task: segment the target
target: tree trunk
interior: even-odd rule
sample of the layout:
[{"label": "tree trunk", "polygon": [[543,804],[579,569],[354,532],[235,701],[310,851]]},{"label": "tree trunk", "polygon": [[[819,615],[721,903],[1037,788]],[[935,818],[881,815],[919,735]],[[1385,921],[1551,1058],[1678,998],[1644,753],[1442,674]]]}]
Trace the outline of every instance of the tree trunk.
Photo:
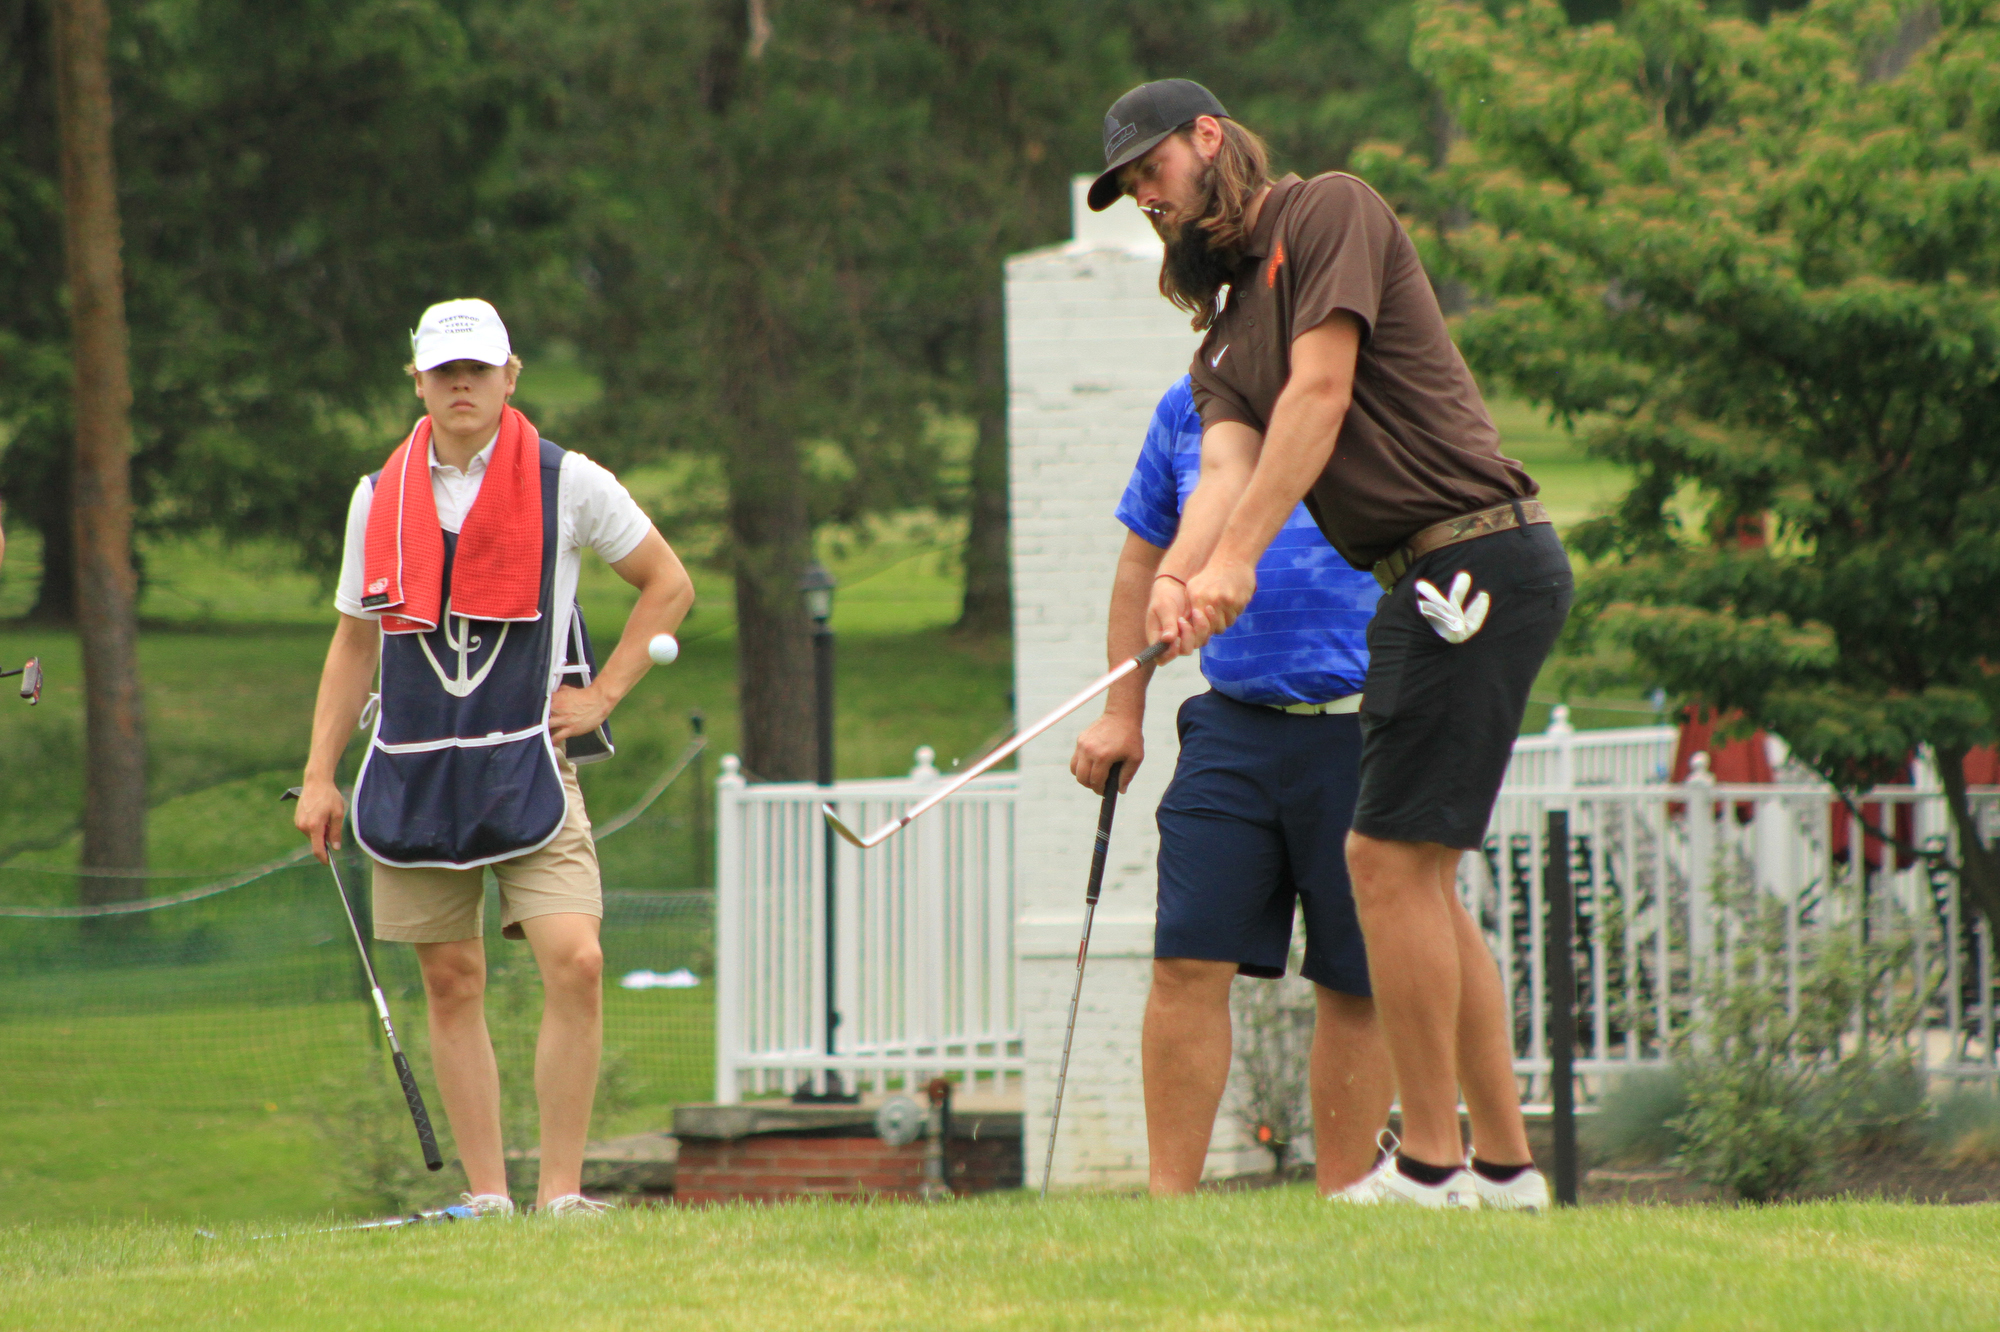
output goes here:
[{"label": "tree trunk", "polygon": [[[787,400],[784,335],[759,298],[754,259],[720,244],[720,263],[743,266],[713,289],[741,314],[731,325],[734,345],[720,350],[721,397],[734,424],[731,446],[724,452],[735,594],[742,763],[753,779],[804,782],[815,776],[816,740],[810,629],[798,583],[812,556],[812,531],[797,435],[769,405]],[[703,104],[719,122],[731,115],[744,83],[744,59],[758,60],[771,33],[768,15],[756,0],[709,0],[711,39],[701,70]],[[734,233],[735,202],[720,185],[713,206],[720,237]]]},{"label": "tree trunk", "polygon": [[[106,54],[109,21],[105,0],[57,0],[54,38],[66,260],[73,344],[76,456],[73,480],[77,606],[84,675],[87,756],[82,855],[85,866],[124,869],[143,867],[145,859],[146,763],[143,703],[136,658],[136,573],[131,559],[130,390],[119,221],[112,149],[113,110]],[[85,876],[80,883],[82,901],[96,903],[144,895],[142,879]]]},{"label": "tree trunk", "polygon": [[963,559],[965,580],[961,616],[954,631],[971,635],[1004,635],[1011,630],[1011,575],[1009,557],[1009,466],[1006,421],[1004,322],[1001,288],[996,275],[980,305],[977,341],[978,368],[977,433],[971,464],[970,520]]},{"label": "tree trunk", "polygon": [[742,763],[755,778],[778,781],[813,780],[816,754],[810,626],[797,585],[812,556],[811,531],[797,440],[769,423],[741,419],[743,424],[727,457],[732,558],[735,586]]},{"label": "tree trunk", "polygon": [[1963,765],[1967,750],[1939,748],[1936,753],[1940,777],[1959,842],[1960,887],[1963,901],[1983,913],[1996,937],[2000,937],[2000,858],[1980,837],[1976,817],[1969,803]]}]

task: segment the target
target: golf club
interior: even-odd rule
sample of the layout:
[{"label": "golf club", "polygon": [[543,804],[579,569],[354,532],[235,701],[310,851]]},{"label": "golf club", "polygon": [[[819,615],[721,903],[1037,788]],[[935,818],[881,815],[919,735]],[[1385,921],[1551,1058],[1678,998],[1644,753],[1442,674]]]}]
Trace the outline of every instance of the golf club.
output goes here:
[{"label": "golf club", "polygon": [[1077,958],[1077,968],[1061,1059],[1048,1139],[1040,1197],[1045,1200],[1049,1186],[1060,1114],[1095,911],[1099,898],[1123,764],[1122,760],[1111,765],[1104,790],[1086,889],[1086,910]]},{"label": "golf club", "polygon": [[[327,862],[360,955],[375,1008],[387,1039],[401,1086],[414,1123],[427,1168],[432,1171],[441,1170],[443,1162],[421,1093],[409,1063],[399,1044],[386,1003],[355,916],[330,853]],[[285,792],[281,800],[297,800],[303,788],[295,787]]]},{"label": "golf club", "polygon": [[43,675],[38,658],[31,658],[20,668],[0,672],[0,679],[18,675],[23,677],[20,689],[20,697],[29,700],[31,706],[38,705],[43,683]]},{"label": "golf club", "polygon": [[[305,1235],[316,1235],[392,1229],[411,1226],[454,1222],[480,1219],[481,1214],[470,1207],[461,1204],[402,1216],[303,1231],[281,1232],[251,1236],[252,1240],[282,1239]],[[197,1231],[208,1239],[217,1238],[212,1232]]]},{"label": "golf club", "polygon": [[867,849],[877,846],[976,778],[1055,725],[1059,721],[1141,667],[1152,663],[1168,649],[1168,641],[1156,642],[1102,676],[1029,727],[1021,731],[902,814],[864,837],[847,826],[838,816],[832,804],[822,805],[823,816],[836,833],[856,848]]}]

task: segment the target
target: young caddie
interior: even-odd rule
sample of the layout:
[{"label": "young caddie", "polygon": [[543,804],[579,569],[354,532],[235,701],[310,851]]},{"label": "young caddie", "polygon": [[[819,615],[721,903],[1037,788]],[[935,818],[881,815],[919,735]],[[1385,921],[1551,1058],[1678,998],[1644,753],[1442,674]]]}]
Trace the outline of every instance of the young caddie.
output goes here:
[{"label": "young caddie", "polygon": [[[618,481],[597,463],[545,440],[510,402],[521,368],[498,312],[483,300],[450,300],[427,309],[413,337],[412,374],[426,413],[380,471],[361,480],[352,497],[336,601],[339,618],[323,671],[296,823],[322,861],[340,842],[345,808],[335,770],[380,668],[380,705],[354,791],[355,838],[372,859],[375,937],[415,945],[425,985],[436,1082],[470,1188],[464,1203],[480,1213],[511,1213],[503,1162],[497,1065],[484,1019],[483,872],[490,867],[499,885],[503,936],[528,941],[544,985],[544,1008],[535,1069],[541,1136],[538,1211],[558,1217],[603,1209],[579,1190],[601,1047],[601,888],[591,829],[569,750],[584,758],[608,756],[607,717],[649,668],[648,639],[676,629],[694,600],[690,580],[671,549]],[[616,649],[598,671],[576,600],[583,550],[592,549],[639,593]]]},{"label": "young caddie", "polygon": [[[1415,247],[1387,203],[1359,178],[1341,173],[1270,180],[1265,146],[1197,83],[1168,79],[1136,88],[1114,103],[1104,122],[1105,169],[1088,193],[1093,209],[1131,193],[1167,242],[1160,287],[1205,335],[1190,370],[1205,443],[1254,456],[1211,549],[1153,584],[1147,634],[1188,652],[1232,626],[1259,590],[1260,559],[1303,500],[1332,546],[1355,568],[1371,570],[1386,592],[1368,629],[1369,660],[1359,715],[1362,753],[1347,858],[1377,1013],[1388,1042],[1404,1119],[1399,1155],[1340,1196],[1351,1201],[1538,1210],[1547,1204],[1546,1181],[1532,1166],[1513,1075],[1508,1010],[1496,963],[1454,889],[1460,854],[1481,844],[1536,674],[1554,644],[1574,594],[1570,565],[1530,476],[1501,450],[1498,431],[1449,332]],[[1465,1155],[1457,1110],[1461,1093],[1472,1123],[1473,1156]]]}]

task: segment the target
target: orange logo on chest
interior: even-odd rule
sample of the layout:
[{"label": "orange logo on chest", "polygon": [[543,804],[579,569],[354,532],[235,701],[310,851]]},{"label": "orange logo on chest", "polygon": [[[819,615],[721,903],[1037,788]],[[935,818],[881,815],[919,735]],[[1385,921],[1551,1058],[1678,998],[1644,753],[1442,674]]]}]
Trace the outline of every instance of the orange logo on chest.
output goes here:
[{"label": "orange logo on chest", "polygon": [[1283,263],[1285,256],[1282,241],[1279,241],[1267,267],[1265,278],[1267,288],[1274,287],[1277,274],[1280,267]]}]

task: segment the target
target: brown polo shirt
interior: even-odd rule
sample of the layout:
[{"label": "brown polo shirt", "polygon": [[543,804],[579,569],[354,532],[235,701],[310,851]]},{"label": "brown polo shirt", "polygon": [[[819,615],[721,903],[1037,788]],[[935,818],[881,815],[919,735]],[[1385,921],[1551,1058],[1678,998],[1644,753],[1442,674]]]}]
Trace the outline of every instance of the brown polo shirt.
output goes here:
[{"label": "brown polo shirt", "polygon": [[1387,202],[1355,176],[1330,172],[1305,182],[1289,174],[1267,196],[1243,262],[1191,367],[1195,400],[1205,426],[1233,420],[1263,432],[1289,376],[1291,341],[1344,310],[1364,325],[1350,405],[1331,460],[1304,500],[1329,542],[1356,568],[1368,569],[1432,523],[1538,493],[1520,463],[1501,455],[1498,431],[1449,332],[1416,249]]}]

